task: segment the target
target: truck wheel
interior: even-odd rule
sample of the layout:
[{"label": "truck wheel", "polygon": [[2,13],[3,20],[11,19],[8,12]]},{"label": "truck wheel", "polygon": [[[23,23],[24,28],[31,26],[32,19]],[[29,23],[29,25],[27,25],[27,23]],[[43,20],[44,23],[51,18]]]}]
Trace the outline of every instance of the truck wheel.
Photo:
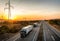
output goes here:
[{"label": "truck wheel", "polygon": [[23,36],[26,37],[26,35]]}]

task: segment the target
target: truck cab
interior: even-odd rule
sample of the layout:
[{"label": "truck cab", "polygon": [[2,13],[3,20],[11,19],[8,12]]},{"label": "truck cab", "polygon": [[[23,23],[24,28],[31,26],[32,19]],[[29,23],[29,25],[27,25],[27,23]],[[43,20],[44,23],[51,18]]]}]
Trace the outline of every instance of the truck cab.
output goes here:
[{"label": "truck cab", "polygon": [[20,35],[21,33],[21,38],[24,38],[26,35],[26,30],[24,29],[19,32],[21,32]]}]

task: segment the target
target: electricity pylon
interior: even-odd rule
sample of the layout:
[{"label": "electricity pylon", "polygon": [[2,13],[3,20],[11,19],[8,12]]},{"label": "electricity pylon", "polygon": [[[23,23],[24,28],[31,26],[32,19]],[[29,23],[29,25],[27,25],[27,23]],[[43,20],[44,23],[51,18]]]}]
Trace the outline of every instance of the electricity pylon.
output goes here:
[{"label": "electricity pylon", "polygon": [[5,7],[4,10],[8,9],[8,21],[10,19],[11,15],[11,7],[13,8],[13,6],[11,6],[11,5],[10,0],[8,0],[8,2],[4,5],[9,7]]}]

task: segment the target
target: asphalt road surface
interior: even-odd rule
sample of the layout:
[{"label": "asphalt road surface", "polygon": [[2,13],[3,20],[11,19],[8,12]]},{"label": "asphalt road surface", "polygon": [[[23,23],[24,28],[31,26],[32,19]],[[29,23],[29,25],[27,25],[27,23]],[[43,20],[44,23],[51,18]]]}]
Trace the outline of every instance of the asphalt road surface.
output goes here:
[{"label": "asphalt road surface", "polygon": [[[44,41],[60,41],[60,36],[60,32],[56,31],[57,30],[52,28],[54,27],[52,27],[47,23],[43,21],[42,24],[43,22],[43,35]],[[58,33],[59,35],[55,34]]]}]

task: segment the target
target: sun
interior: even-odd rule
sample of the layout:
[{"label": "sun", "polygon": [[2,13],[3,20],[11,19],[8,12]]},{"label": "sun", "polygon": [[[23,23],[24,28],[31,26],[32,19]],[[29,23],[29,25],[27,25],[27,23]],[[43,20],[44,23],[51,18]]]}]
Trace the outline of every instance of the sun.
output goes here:
[{"label": "sun", "polygon": [[17,16],[21,16],[23,14],[22,10],[23,12],[23,9],[18,10],[14,9],[11,9],[11,14],[10,19],[14,20],[17,19]]},{"label": "sun", "polygon": [[[11,10],[11,15],[10,13],[9,19],[10,19],[14,20],[16,15],[16,10],[12,9]],[[8,19],[8,10],[5,10],[6,19]]]},{"label": "sun", "polygon": [[12,16],[11,15],[9,19],[13,20],[16,19]]},{"label": "sun", "polygon": [[[13,20],[18,19],[17,17],[19,16],[20,17],[24,14],[23,9],[18,10],[16,9],[11,9],[11,15],[10,13],[9,19]],[[8,10],[5,10],[5,13],[8,20]]]},{"label": "sun", "polygon": [[11,10],[11,14],[10,19],[14,20],[15,18],[16,12],[15,14],[16,11],[15,10]]}]

